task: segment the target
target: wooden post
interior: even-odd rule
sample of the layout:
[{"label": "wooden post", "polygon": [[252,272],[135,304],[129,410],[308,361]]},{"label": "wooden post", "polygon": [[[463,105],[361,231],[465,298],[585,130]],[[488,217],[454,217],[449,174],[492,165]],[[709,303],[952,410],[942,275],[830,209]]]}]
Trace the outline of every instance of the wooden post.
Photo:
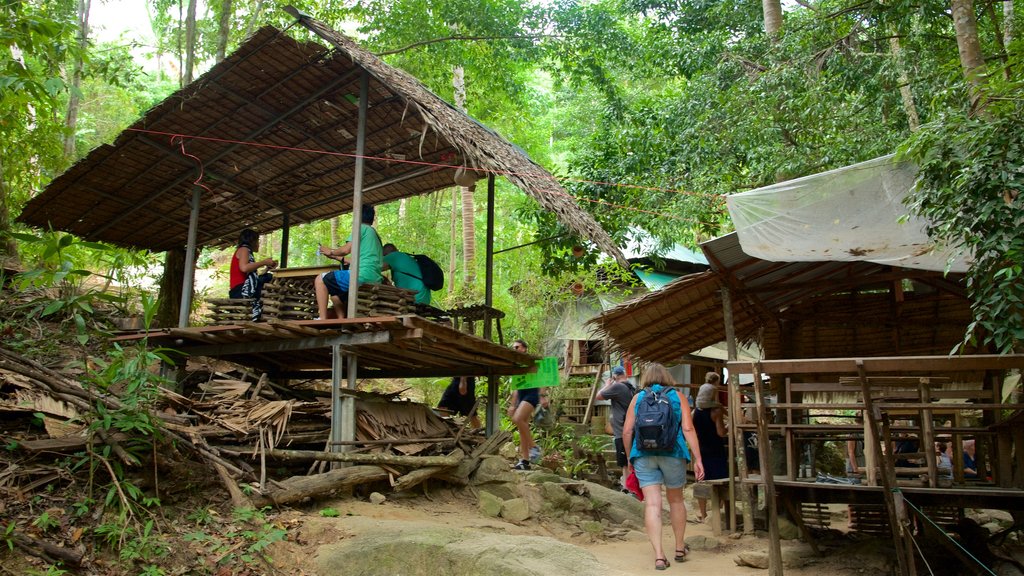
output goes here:
[{"label": "wooden post", "polygon": [[888,514],[893,537],[899,572],[900,576],[916,576],[916,568],[912,551],[912,544],[906,523],[906,513],[902,500],[902,493],[898,491],[895,473],[895,461],[888,422],[881,414],[874,405],[863,361],[858,359],[856,362],[864,398],[865,412],[865,421],[870,423],[871,428],[876,431],[881,422],[884,462],[882,468],[883,498]]},{"label": "wooden post", "polygon": [[[793,481],[797,479],[798,467],[798,457],[795,439],[795,435],[791,427],[793,424],[793,410],[787,407],[786,412],[785,444],[787,473],[788,480]],[[788,405],[793,403],[789,376],[785,381],[785,401]]]},{"label": "wooden post", "polygon": [[605,366],[608,365],[610,371],[610,364],[606,364],[602,363],[600,366],[595,378],[592,388],[590,392],[588,402],[583,419],[583,425],[589,424],[593,414],[596,395],[599,389],[599,385],[601,378],[602,372]]},{"label": "wooden post", "polygon": [[[741,479],[747,478],[746,465],[743,455],[743,434],[738,425],[741,421],[738,373],[730,369],[728,383],[729,395],[730,439],[729,462],[729,512],[728,516],[730,533],[736,532],[736,515],[737,497],[736,474],[738,472]],[[725,285],[721,289],[728,359],[731,363],[736,361],[738,357],[730,290]],[[753,520],[753,504],[750,492],[741,483],[739,490],[744,498],[743,529],[744,533],[750,534],[754,533]]]},{"label": "wooden post", "polygon": [[[925,455],[925,460],[928,472],[928,485],[933,488],[938,486],[937,456],[935,452],[935,440],[933,414],[931,409],[923,408],[920,412],[921,448]],[[928,378],[922,378],[919,385],[919,399],[922,404],[931,403],[931,388]]]},{"label": "wooden post", "polygon": [[[773,472],[772,474],[770,443],[767,418],[767,412],[764,404],[761,375],[761,367],[759,362],[754,362],[754,381],[758,436],[759,458],[761,474],[764,484],[768,531],[769,535],[769,575],[774,576],[783,576],[783,568],[777,512],[777,506]],[[798,517],[795,522],[802,521]]]}]

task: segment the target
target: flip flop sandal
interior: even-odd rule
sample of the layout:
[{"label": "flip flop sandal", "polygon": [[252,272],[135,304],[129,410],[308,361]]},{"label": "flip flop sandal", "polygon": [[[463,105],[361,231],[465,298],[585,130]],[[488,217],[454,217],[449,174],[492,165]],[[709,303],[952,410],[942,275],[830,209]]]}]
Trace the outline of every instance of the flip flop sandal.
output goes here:
[{"label": "flip flop sandal", "polygon": [[669,561],[664,558],[657,558],[655,564],[655,569],[660,571],[662,570],[666,570],[670,565]]},{"label": "flip flop sandal", "polygon": [[688,545],[684,545],[684,548],[681,550],[676,550],[675,553],[675,558],[674,558],[676,562],[683,562],[687,560],[687,557],[690,552],[690,548]]}]

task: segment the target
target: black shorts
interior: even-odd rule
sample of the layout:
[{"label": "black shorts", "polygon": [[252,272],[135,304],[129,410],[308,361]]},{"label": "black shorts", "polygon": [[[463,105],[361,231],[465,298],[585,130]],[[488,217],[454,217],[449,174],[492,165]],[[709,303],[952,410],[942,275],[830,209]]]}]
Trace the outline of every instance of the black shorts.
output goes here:
[{"label": "black shorts", "polygon": [[624,467],[627,462],[627,456],[625,451],[623,439],[620,437],[614,438],[614,442],[616,457],[616,462],[619,467]]},{"label": "black shorts", "polygon": [[540,388],[531,388],[527,389],[522,389],[518,390],[518,403],[516,407],[518,410],[518,404],[524,402],[528,402],[536,409],[540,404]]},{"label": "black shorts", "polygon": [[463,395],[459,393],[459,378],[456,376],[444,391],[438,405],[439,408],[445,408],[463,416],[469,416],[476,401],[475,394],[475,378],[471,377],[467,378],[467,394]]}]

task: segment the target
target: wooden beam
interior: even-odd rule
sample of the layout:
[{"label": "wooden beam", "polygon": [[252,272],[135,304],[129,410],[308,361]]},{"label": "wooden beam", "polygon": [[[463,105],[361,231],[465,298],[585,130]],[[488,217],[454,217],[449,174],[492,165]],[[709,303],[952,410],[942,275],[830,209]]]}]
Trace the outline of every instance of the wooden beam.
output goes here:
[{"label": "wooden beam", "polygon": [[[860,366],[868,373],[875,372],[924,372],[929,373],[1024,368],[1024,354],[1005,354],[1001,355],[877,357],[857,358],[790,359],[782,360],[764,360],[761,364],[762,372],[769,374],[857,373]],[[753,373],[753,363],[748,361],[731,361],[727,364],[728,370],[742,373]]]}]

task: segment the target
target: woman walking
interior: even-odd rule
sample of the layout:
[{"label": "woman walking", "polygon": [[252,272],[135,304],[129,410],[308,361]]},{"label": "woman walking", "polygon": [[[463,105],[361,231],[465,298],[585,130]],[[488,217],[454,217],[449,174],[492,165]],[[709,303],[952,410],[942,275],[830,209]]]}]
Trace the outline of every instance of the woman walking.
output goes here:
[{"label": "woman walking", "polygon": [[[662,537],[662,486],[668,499],[675,546],[675,561],[680,562],[685,560],[688,550],[685,545],[686,512],[683,491],[686,481],[686,462],[692,461],[696,479],[700,481],[705,477],[700,450],[688,403],[681,401],[678,392],[672,387],[677,384],[661,364],[651,364],[644,370],[640,390],[629,405],[623,429],[623,441],[630,451],[626,472],[634,471],[644,497],[645,509],[645,527],[653,549],[656,570],[665,570],[670,564],[663,550]],[[659,424],[659,412],[670,410],[671,420],[661,420],[667,424]],[[663,441],[659,435],[667,431],[672,434],[668,441]]]}]

